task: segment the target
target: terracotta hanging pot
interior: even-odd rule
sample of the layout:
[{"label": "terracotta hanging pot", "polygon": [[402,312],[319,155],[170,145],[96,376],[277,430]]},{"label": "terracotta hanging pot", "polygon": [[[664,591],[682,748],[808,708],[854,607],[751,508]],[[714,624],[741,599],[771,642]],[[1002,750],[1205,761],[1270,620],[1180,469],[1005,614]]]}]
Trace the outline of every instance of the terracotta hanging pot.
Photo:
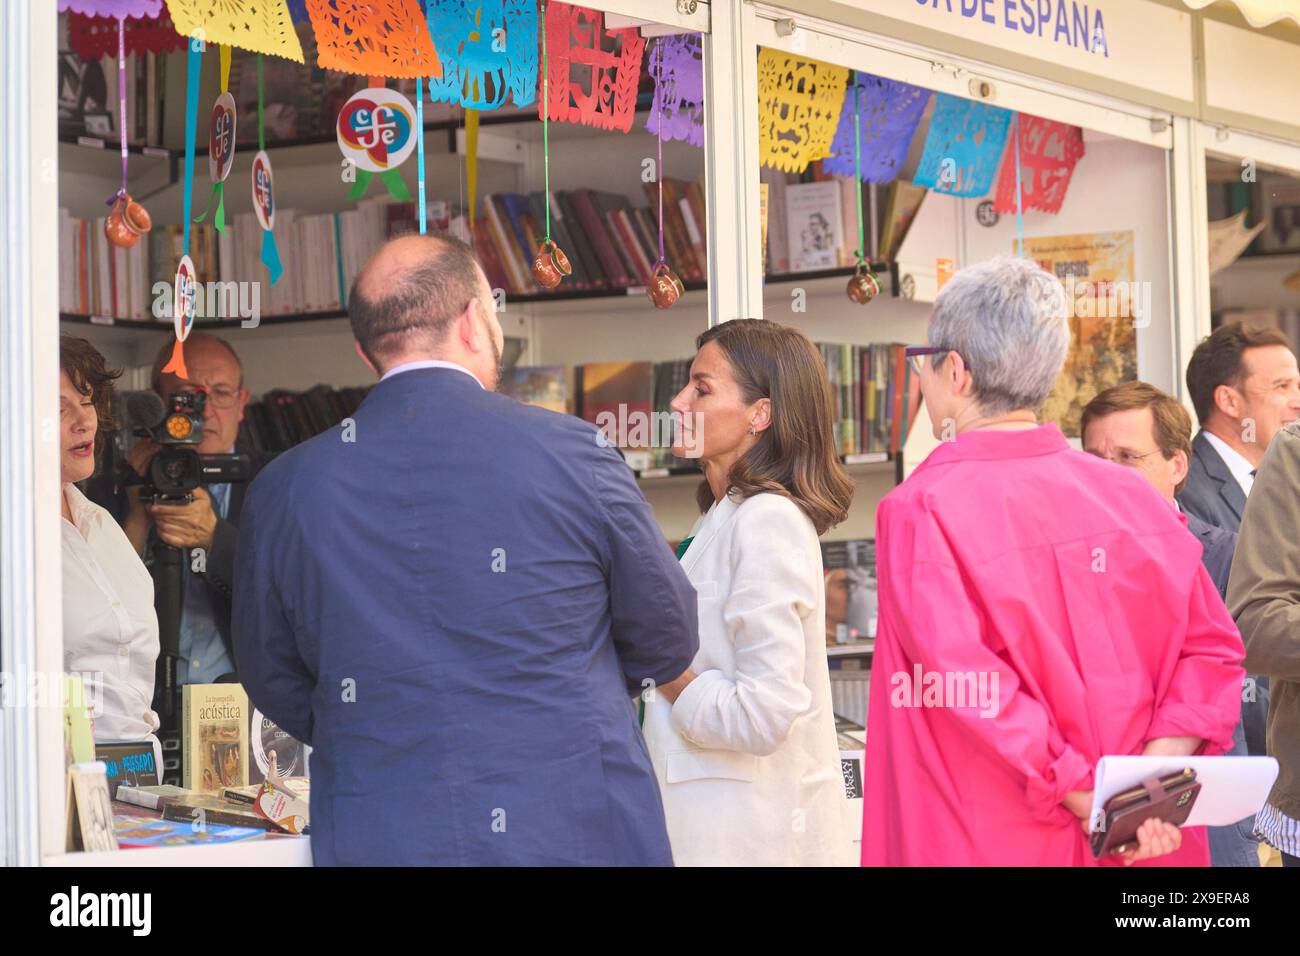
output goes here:
[{"label": "terracotta hanging pot", "polygon": [[848,282],[846,291],[849,298],[857,304],[867,304],[879,294],[880,288],[877,278],[865,262],[860,262],[857,267],[855,273]]},{"label": "terracotta hanging pot", "polygon": [[657,309],[669,309],[676,303],[685,292],[684,285],[678,276],[670,269],[666,263],[661,262],[655,267],[647,288],[647,294]]},{"label": "terracotta hanging pot", "polygon": [[563,279],[572,274],[572,266],[566,254],[550,239],[540,244],[532,265],[531,272],[540,286],[547,290],[555,288]]},{"label": "terracotta hanging pot", "polygon": [[139,241],[140,237],[151,230],[151,218],[146,209],[123,192],[115,201],[112,211],[105,221],[104,231],[109,243],[122,248],[131,248]]}]

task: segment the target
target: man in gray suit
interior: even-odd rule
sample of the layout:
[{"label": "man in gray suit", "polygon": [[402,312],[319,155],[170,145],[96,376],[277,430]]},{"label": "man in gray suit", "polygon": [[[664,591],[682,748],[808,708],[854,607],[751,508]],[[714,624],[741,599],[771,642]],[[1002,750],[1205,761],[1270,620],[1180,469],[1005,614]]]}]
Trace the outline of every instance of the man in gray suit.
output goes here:
[{"label": "man in gray suit", "polygon": [[[1197,346],[1187,367],[1187,385],[1201,428],[1192,443],[1193,454],[1187,481],[1177,499],[1185,512],[1237,533],[1256,471],[1273,437],[1283,426],[1300,418],[1300,371],[1288,337],[1276,327],[1255,327],[1239,321],[1222,324]],[[1251,755],[1266,755],[1266,728],[1269,694],[1268,676],[1256,676],[1248,680],[1243,716],[1247,745]]]},{"label": "man in gray suit", "polygon": [[[1175,507],[1175,494],[1183,488],[1189,470],[1191,421],[1186,409],[1173,397],[1144,382],[1134,381],[1111,387],[1098,394],[1085,407],[1080,418],[1083,450],[1137,471]],[[1226,594],[1237,535],[1204,521],[1181,508],[1189,530],[1202,544],[1202,562],[1223,599]],[[1254,816],[1230,826],[1208,828],[1212,866],[1258,867],[1258,840],[1254,835]],[[1232,755],[1245,755],[1247,750],[1243,725],[1240,721],[1234,730]]]}]

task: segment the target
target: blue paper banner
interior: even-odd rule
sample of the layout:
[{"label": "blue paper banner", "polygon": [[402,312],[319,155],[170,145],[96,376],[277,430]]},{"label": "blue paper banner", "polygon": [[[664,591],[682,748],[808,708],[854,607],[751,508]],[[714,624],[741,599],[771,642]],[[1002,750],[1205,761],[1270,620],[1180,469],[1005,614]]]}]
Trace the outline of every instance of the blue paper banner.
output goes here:
[{"label": "blue paper banner", "polygon": [[856,71],[847,89],[844,104],[831,146],[831,155],[823,160],[823,168],[834,175],[853,176],[855,172],[855,147],[853,109],[856,84],[861,128],[861,178],[864,182],[889,183],[897,177],[906,159],[913,135],[929,101],[930,91],[904,83]]},{"label": "blue paper banner", "polygon": [[983,196],[992,188],[1006,142],[1012,113],[1004,109],[936,92],[936,100],[923,153],[914,179],[915,183],[941,193],[968,198]]},{"label": "blue paper banner", "polygon": [[443,69],[443,75],[429,80],[431,101],[453,103],[470,109],[491,110],[503,106],[508,92],[517,107],[535,102],[538,70],[538,17],[536,0],[425,0],[425,11],[431,39]]}]

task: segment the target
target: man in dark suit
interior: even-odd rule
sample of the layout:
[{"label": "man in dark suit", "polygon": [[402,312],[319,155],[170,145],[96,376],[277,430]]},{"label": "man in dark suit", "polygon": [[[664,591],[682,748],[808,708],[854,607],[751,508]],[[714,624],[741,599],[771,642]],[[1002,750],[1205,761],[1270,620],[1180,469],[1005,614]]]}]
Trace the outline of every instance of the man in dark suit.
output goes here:
[{"label": "man in dark suit", "polygon": [[466,246],[453,240],[411,236],[384,246],[359,275],[348,304],[359,355],[381,377],[352,419],[279,456],[251,486],[247,505],[252,534],[241,536],[235,594],[235,643],[242,681],[259,709],[290,733],[312,745],[312,848],[316,864],[547,865],[666,865],[672,862],[659,793],[631,698],[647,686],[677,683],[698,646],[695,592],[674,559],[626,463],[587,423],[495,394],[503,338],[488,282]]},{"label": "man in dark suit", "polygon": [[1196,347],[1187,369],[1187,387],[1201,427],[1192,444],[1192,455],[1186,483],[1177,496],[1183,510],[1227,530],[1237,532],[1254,475],[1271,439],[1282,426],[1300,417],[1300,370],[1286,334],[1276,328],[1255,328],[1239,321],[1222,324]]},{"label": "man in dark suit", "polygon": [[[1186,410],[1175,398],[1144,382],[1134,381],[1111,387],[1098,394],[1086,405],[1081,417],[1082,443],[1085,451],[1138,471],[1173,507],[1179,508],[1175,497],[1186,479],[1191,451],[1191,420]],[[1189,530],[1202,544],[1202,562],[1219,592],[1221,599],[1225,598],[1237,535],[1208,523],[1181,508]],[[1232,826],[1208,828],[1212,865],[1258,867],[1258,841],[1253,832],[1253,816]],[[1247,753],[1243,725],[1240,721],[1234,731],[1233,756]]]},{"label": "man in dark suit", "polygon": [[[1183,510],[1215,525],[1237,533],[1258,467],[1272,438],[1283,426],[1300,418],[1300,370],[1287,335],[1275,327],[1255,327],[1239,321],[1222,324],[1197,346],[1188,365],[1186,378],[1190,396],[1201,427],[1193,442],[1193,453],[1187,480],[1178,498]],[[1265,755],[1269,684],[1267,675],[1251,676],[1243,715],[1248,751],[1253,755]]]}]

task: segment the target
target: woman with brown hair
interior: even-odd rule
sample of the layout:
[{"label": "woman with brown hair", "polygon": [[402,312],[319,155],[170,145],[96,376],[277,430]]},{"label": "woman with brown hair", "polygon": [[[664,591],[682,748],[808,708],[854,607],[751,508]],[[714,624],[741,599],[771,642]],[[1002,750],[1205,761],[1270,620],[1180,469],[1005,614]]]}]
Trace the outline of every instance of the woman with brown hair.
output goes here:
[{"label": "woman with brown hair", "polygon": [[[103,708],[94,714],[94,734],[97,741],[150,739],[160,724],[152,705],[156,661],[160,650],[152,577],[122,530],[106,510],[88,500],[75,485],[91,476],[111,422],[113,380],[121,373],[108,369],[103,357],[87,340],[63,335],[60,340],[61,503],[62,517],[64,670],[70,672],[96,675],[102,682],[98,695],[90,695]],[[157,759],[162,753],[154,738]]]},{"label": "woman with brown hair", "polygon": [[645,734],[661,789],[674,860],[679,865],[853,865],[854,855],[832,711],[825,641],[823,576],[818,536],[845,519],[854,489],[834,449],[830,391],[819,353],[803,334],[769,321],[735,319],[700,335],[688,385],[671,403],[681,419],[673,453],[699,459],[705,476],[698,495],[702,516],[679,550],[682,566],[697,591],[700,648],[684,675],[646,695]]}]

